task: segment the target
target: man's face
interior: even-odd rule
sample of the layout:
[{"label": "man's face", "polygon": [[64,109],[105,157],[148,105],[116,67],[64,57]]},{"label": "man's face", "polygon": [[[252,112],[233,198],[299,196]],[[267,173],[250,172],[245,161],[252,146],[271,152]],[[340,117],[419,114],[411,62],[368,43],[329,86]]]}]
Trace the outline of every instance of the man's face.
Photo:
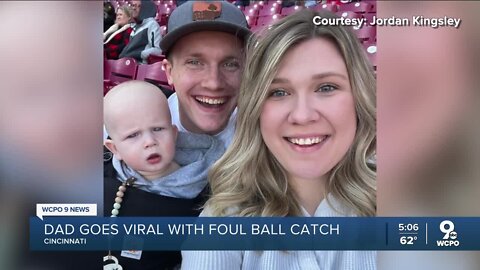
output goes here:
[{"label": "man's face", "polygon": [[132,15],[134,19],[138,18],[140,12],[141,6],[141,1],[132,1]]},{"label": "man's face", "polygon": [[221,32],[204,31],[190,34],[177,41],[172,50],[170,60],[164,60],[166,73],[169,83],[174,85],[178,97],[180,118],[182,124],[188,131],[196,133],[217,134],[225,128],[236,105],[243,67],[243,43],[234,35]]}]

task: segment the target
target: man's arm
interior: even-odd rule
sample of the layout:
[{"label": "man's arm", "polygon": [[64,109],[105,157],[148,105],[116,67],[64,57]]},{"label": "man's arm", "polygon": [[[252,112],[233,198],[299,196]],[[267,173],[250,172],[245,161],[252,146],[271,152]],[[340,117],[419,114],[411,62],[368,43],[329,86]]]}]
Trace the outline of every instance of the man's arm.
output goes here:
[{"label": "man's arm", "polygon": [[148,28],[148,41],[149,43],[146,49],[141,52],[141,58],[146,61],[149,55],[153,54],[155,55],[159,55],[163,54],[160,48],[161,35],[160,31],[160,27],[156,21],[153,21],[149,27]]}]

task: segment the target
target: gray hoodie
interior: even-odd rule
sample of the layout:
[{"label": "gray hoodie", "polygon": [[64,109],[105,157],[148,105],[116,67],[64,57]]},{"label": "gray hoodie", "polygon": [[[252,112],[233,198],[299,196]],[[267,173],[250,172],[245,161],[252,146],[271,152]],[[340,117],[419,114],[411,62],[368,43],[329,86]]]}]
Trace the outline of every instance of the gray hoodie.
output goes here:
[{"label": "gray hoodie", "polygon": [[137,179],[134,186],[145,191],[171,197],[189,199],[197,197],[200,192],[207,186],[207,177],[210,166],[221,157],[225,150],[224,146],[217,138],[208,135],[179,132],[178,135],[176,145],[175,161],[182,167],[171,174],[152,180],[147,180],[123,162],[114,157],[112,161],[114,167],[117,173],[117,177],[122,183],[132,176]]}]

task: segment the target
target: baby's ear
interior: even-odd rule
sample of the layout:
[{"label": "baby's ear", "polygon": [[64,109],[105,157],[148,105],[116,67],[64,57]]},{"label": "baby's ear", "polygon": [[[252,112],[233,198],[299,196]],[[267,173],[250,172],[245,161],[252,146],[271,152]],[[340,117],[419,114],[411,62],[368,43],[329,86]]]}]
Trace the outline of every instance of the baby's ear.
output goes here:
[{"label": "baby's ear", "polygon": [[119,160],[121,160],[122,159],[116,147],[114,141],[110,139],[106,139],[104,143],[105,147],[114,154],[115,157]]}]

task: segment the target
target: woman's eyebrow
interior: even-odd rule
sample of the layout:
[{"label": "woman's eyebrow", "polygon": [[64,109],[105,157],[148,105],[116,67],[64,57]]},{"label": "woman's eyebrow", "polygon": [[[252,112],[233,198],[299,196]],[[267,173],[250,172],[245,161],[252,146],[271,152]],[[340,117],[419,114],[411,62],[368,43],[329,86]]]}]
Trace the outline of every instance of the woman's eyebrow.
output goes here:
[{"label": "woman's eyebrow", "polygon": [[339,77],[345,80],[349,80],[348,79],[344,74],[336,72],[326,72],[324,73],[314,74],[312,77],[312,78],[317,79],[322,79],[328,77]]},{"label": "woman's eyebrow", "polygon": [[288,79],[282,78],[274,78],[272,82],[272,84],[277,83],[288,83],[289,81]]},{"label": "woman's eyebrow", "polygon": [[[312,78],[315,79],[323,79],[329,77],[339,77],[344,80],[348,80],[348,76],[347,78],[344,74],[336,72],[323,72],[325,73],[321,73],[312,75]],[[273,79],[272,84],[277,83],[288,83],[289,81],[288,79],[279,77],[277,77]]]}]

